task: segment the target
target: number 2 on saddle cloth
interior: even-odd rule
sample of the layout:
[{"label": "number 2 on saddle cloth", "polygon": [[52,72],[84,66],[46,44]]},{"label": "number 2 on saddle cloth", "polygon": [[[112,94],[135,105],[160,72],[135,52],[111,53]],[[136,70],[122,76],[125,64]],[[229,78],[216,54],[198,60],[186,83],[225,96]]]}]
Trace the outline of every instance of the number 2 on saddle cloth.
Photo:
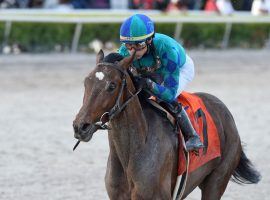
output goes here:
[{"label": "number 2 on saddle cloth", "polygon": [[[209,113],[201,98],[195,94],[193,94],[186,92],[182,92],[178,98],[178,102],[182,104],[183,107],[186,111],[189,117],[194,128],[197,132],[199,134],[200,138],[204,145],[204,148],[199,150],[200,151],[199,156],[194,155],[196,154],[191,154],[190,157],[189,173],[193,171],[207,162],[215,158],[220,157],[221,153],[220,148],[220,141],[216,126],[212,117]],[[183,161],[184,156],[183,149],[182,141],[179,141],[179,160]],[[181,175],[185,170],[185,162],[179,162],[178,175]]]}]

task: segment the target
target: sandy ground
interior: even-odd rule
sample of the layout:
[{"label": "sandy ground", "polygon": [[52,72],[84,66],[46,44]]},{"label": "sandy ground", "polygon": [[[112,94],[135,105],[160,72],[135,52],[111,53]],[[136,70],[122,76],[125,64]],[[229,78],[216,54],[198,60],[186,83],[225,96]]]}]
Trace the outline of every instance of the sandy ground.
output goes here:
[{"label": "sandy ground", "polygon": [[[80,144],[76,151],[72,153],[72,148],[75,143],[72,128],[72,122],[82,103],[83,87],[83,79],[95,64],[95,56],[82,54],[76,55],[48,55],[0,56],[0,191],[0,200],[69,200],[73,199],[90,200],[108,199],[105,189],[104,180],[108,150],[107,132],[103,131],[97,132],[89,143]],[[270,122],[270,91],[269,87],[270,81],[270,51],[248,51],[234,50],[232,51],[192,51],[188,53],[193,57],[197,67],[195,79],[188,89],[190,91],[202,91],[214,94],[224,101],[234,115],[247,154],[264,177],[258,185],[239,186],[231,181],[222,199],[227,200],[268,200],[270,193],[270,177],[269,173],[270,161],[270,132],[268,126]],[[187,199],[193,200],[200,199],[199,190],[195,190]]]}]

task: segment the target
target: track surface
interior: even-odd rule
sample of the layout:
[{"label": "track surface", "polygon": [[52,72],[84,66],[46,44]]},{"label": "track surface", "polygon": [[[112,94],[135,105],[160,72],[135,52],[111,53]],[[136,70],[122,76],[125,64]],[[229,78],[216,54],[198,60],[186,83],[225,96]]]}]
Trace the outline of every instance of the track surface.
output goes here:
[{"label": "track surface", "polygon": [[[46,54],[48,55],[39,55],[0,56],[0,165],[0,199],[7,200],[19,199],[24,200],[92,200],[108,199],[105,189],[104,180],[108,150],[107,132],[103,131],[97,132],[89,143],[81,143],[76,151],[72,153],[72,148],[75,143],[72,128],[72,122],[82,103],[83,90],[83,79],[95,64],[95,55],[87,55],[83,54],[75,55]],[[239,186],[231,181],[222,199],[227,200],[263,200],[269,199],[270,191],[270,131],[269,127],[270,123],[270,51],[251,51],[233,50],[231,51],[192,51],[188,53],[194,59],[196,66],[196,75],[194,80],[187,91],[201,91],[213,94],[220,98],[229,108],[233,114],[243,142],[246,146],[244,151],[262,174],[263,180],[257,185]],[[200,199],[200,190],[195,190],[187,199]]]}]

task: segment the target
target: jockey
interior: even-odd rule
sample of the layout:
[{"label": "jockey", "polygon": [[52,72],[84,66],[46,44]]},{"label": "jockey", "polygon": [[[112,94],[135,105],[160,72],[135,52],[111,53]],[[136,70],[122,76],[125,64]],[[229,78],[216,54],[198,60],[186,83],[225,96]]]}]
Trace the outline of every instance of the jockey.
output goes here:
[{"label": "jockey", "polygon": [[203,145],[198,135],[194,129],[185,110],[177,101],[177,98],[189,82],[191,82],[194,76],[194,65],[192,59],[186,54],[184,49],[177,41],[166,35],[158,33],[155,33],[153,21],[148,16],[141,14],[135,14],[124,21],[120,29],[120,40],[122,44],[117,52],[125,57],[132,55],[133,52],[136,51],[135,58],[132,64],[140,76],[136,77],[136,81],[144,90],[148,91],[160,100],[166,103],[169,108],[175,115],[183,133],[187,139],[186,146],[188,151],[198,150],[203,147]]}]

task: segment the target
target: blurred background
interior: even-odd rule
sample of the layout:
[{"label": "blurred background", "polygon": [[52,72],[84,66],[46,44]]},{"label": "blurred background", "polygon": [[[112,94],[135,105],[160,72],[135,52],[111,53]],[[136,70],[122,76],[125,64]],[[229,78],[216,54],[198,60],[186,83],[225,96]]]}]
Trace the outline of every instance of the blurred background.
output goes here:
[{"label": "blurred background", "polygon": [[147,13],[156,23],[156,27],[157,31],[172,36],[182,43],[187,49],[224,48],[242,48],[246,49],[253,48],[259,49],[264,48],[270,48],[270,22],[270,0],[239,0],[235,1],[223,0],[151,0],[144,1],[136,0],[97,0],[99,1],[88,0],[0,0],[0,31],[1,49],[3,54],[18,54],[22,52],[36,53],[51,52],[92,52],[102,48],[110,50],[116,49],[119,44],[119,28],[122,21],[130,15],[137,12]]},{"label": "blurred background", "polygon": [[[222,200],[269,200],[270,177],[269,173],[270,163],[269,151],[270,145],[269,117],[270,105],[270,0],[138,0],[0,0],[0,199],[7,200],[21,199],[26,200],[55,200],[70,199],[91,200],[108,199],[105,188],[104,179],[109,148],[106,131],[98,131],[89,143],[81,143],[75,152],[71,151],[76,141],[73,137],[72,122],[82,103],[84,89],[83,84],[84,77],[95,67],[96,52],[103,48],[106,53],[116,51],[119,46],[119,28],[124,19],[135,13],[143,13],[148,15],[156,22],[156,32],[167,34],[181,43],[195,62],[196,76],[186,91],[211,93],[221,99],[231,111],[235,119],[246,154],[262,174],[262,181],[257,185],[240,186],[230,182]],[[196,189],[187,199],[193,200],[200,199],[200,191]]]}]

